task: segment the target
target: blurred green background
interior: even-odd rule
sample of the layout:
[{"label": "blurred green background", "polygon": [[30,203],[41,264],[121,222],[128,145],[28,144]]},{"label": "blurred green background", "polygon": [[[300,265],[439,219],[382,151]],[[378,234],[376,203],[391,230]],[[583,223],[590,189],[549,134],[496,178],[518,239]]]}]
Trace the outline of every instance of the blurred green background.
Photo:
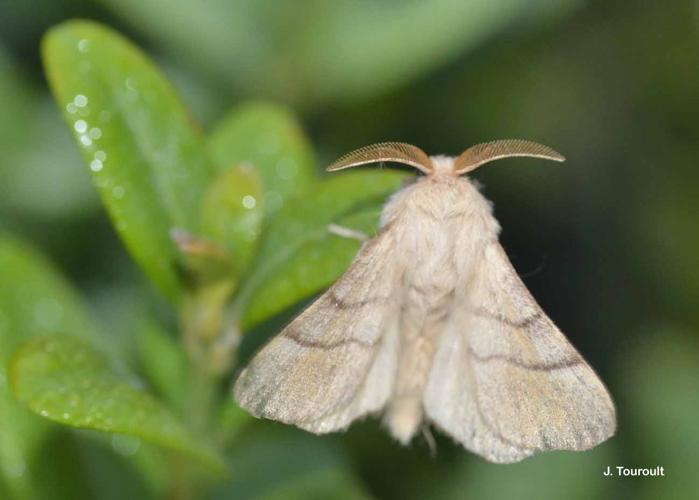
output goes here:
[{"label": "blurred green background", "polygon": [[[36,266],[55,267],[83,298],[74,298],[63,282],[33,280],[32,265],[7,257],[0,279],[0,306],[19,303],[32,286],[85,302],[92,322],[129,370],[148,375],[143,355],[144,318],[171,328],[176,314],[136,266],[118,237],[91,183],[90,175],[48,89],[40,55],[40,39],[51,26],[74,17],[95,20],[118,31],[138,45],[162,69],[205,134],[210,132],[236,107],[252,99],[285,105],[298,118],[310,139],[319,166],[356,147],[391,139],[414,143],[432,154],[457,154],[474,143],[501,138],[526,138],[554,147],[569,159],[561,166],[529,160],[506,160],[476,172],[503,228],[502,243],[534,296],[606,382],[617,404],[619,427],[616,437],[588,453],[546,453],[513,465],[490,465],[439,435],[436,458],[419,437],[408,449],[394,443],[375,418],[355,425],[345,434],[317,437],[280,425],[260,421],[237,426],[224,451],[230,472],[197,491],[204,498],[385,498],[389,499],[534,498],[699,498],[699,432],[699,167],[699,2],[676,0],[670,2],[502,0],[322,1],[46,0],[0,0],[0,227],[6,246],[20,245]],[[136,438],[57,426],[19,408],[4,387],[0,399],[0,498],[185,498],[192,491],[172,485],[177,468],[165,468],[157,452]],[[663,478],[607,478],[601,474],[607,466],[665,467]],[[248,353],[298,309],[291,308],[247,334],[240,352]],[[7,361],[15,347],[7,310],[0,317],[0,360]],[[180,355],[152,341],[153,360]],[[50,301],[41,313],[51,314]]]}]

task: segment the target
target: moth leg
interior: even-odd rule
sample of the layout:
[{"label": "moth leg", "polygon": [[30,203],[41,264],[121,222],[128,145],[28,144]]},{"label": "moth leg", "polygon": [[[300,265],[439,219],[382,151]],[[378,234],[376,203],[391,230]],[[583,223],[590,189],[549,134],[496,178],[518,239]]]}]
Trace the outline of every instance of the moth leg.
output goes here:
[{"label": "moth leg", "polygon": [[437,446],[436,441],[432,433],[428,423],[424,422],[421,427],[421,432],[426,443],[429,449],[431,459],[437,457]]},{"label": "moth leg", "polygon": [[343,226],[331,223],[327,227],[327,229],[330,233],[344,238],[353,239],[363,242],[367,241],[370,238],[367,234],[357,230]]}]

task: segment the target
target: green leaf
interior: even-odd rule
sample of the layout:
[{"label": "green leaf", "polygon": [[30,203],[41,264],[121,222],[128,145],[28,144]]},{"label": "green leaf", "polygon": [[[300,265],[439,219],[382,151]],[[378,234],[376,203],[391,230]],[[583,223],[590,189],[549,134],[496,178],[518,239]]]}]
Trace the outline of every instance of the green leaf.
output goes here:
[{"label": "green leaf", "polygon": [[173,54],[218,77],[224,84],[258,95],[275,95],[285,100],[309,103],[356,100],[381,93],[408,82],[482,44],[484,40],[495,38],[500,30],[519,19],[530,22],[555,14],[570,12],[579,1],[510,0],[495,2],[488,0],[461,0],[377,1],[336,0],[328,3],[316,0],[275,0],[273,10],[267,2],[208,2],[205,8],[188,0],[102,0],[106,6],[149,36],[168,46]]},{"label": "green leaf", "polygon": [[152,321],[148,321],[143,324],[137,337],[140,366],[147,379],[159,395],[169,402],[171,406],[177,409],[179,414],[183,415],[189,379],[189,366],[187,358],[182,347],[173,336]]},{"label": "green leaf", "polygon": [[[242,325],[245,330],[280,312],[302,299],[332,284],[349,266],[361,245],[360,240],[339,236],[332,233],[324,226],[310,232],[305,233],[303,242],[288,251],[281,248],[277,259],[268,265],[265,275],[260,281],[251,300],[248,304]],[[335,220],[338,225],[372,235],[378,225],[381,209],[380,205]]]},{"label": "green leaf", "polygon": [[0,115],[0,150],[3,156],[0,171],[0,211],[11,215],[11,225],[22,228],[26,220],[22,216],[28,215],[53,221],[78,214],[83,217],[99,208],[99,202],[89,178],[85,174],[80,157],[53,101],[39,93],[32,80],[13,63],[0,42],[0,107],[3,111]]},{"label": "green leaf", "polygon": [[467,456],[438,483],[418,483],[414,498],[452,499],[457,498],[491,499],[514,498],[525,500],[553,500],[563,498],[575,500],[610,498],[619,498],[625,496],[615,486],[612,480],[603,476],[606,466],[616,464],[616,455],[613,443],[609,442],[585,452],[549,452],[536,455],[521,462],[509,465],[494,464]]},{"label": "green leaf", "polygon": [[[358,100],[386,90],[408,81],[453,58],[476,45],[487,36],[492,36],[526,8],[531,12],[536,10],[533,1],[513,0],[502,2],[492,2],[488,0],[472,0],[468,2],[449,0],[425,0],[418,2],[368,2],[358,9],[353,1],[344,0],[330,8],[311,10],[311,18],[303,21],[309,27],[301,32],[296,49],[305,59],[302,88],[307,90],[306,100]],[[420,33],[420,36],[405,36],[406,33]]]},{"label": "green leaf", "polygon": [[212,239],[223,246],[231,256],[233,265],[238,272],[247,266],[257,245],[261,230],[263,214],[263,187],[257,171],[249,164],[240,164],[226,170],[221,173],[208,189],[204,197],[201,214],[202,234]]},{"label": "green leaf", "polygon": [[320,440],[311,435],[288,427],[264,425],[253,425],[236,441],[229,454],[232,473],[228,483],[215,490],[212,498],[219,500],[285,499],[364,500],[371,498],[365,490],[360,480],[353,474],[348,457],[344,455],[342,449],[327,439]]},{"label": "green leaf", "polygon": [[[667,477],[639,477],[634,479],[638,484],[639,498],[647,499],[662,498],[692,498],[699,489],[699,477],[696,473],[695,462],[696,453],[699,448],[699,435],[696,431],[699,408],[699,392],[695,389],[699,375],[699,331],[696,327],[689,329],[670,324],[657,326],[633,333],[635,341],[623,355],[616,377],[617,387],[616,395],[618,408],[623,409],[618,438],[630,448],[624,451],[643,465],[629,465],[633,467],[647,467],[664,466]],[[615,465],[627,465],[622,462]]]},{"label": "green leaf", "polygon": [[[79,474],[71,480],[85,485],[92,495],[84,495],[88,498],[96,496],[94,492],[99,492],[99,500],[121,500],[128,498],[143,500],[155,500],[164,497],[164,483],[160,477],[153,477],[153,467],[161,468],[155,473],[165,477],[169,463],[163,450],[148,445],[136,438],[122,435],[88,432],[72,433],[75,457],[79,470]],[[56,467],[57,458],[52,455],[53,466]],[[44,498],[54,498],[50,491]]]},{"label": "green leaf", "polygon": [[326,181],[319,183],[289,203],[271,223],[265,235],[251,277],[244,283],[238,303],[245,308],[242,324],[243,329],[247,329],[265,319],[328,285],[346,269],[359,247],[357,240],[336,236],[328,231],[328,225],[333,223],[362,231],[369,235],[375,230],[381,205],[386,197],[397,189],[401,182],[406,179],[406,174],[396,171],[356,171],[333,175]]},{"label": "green leaf", "polygon": [[38,453],[39,447],[52,428],[43,420],[38,418],[17,402],[10,392],[5,375],[5,365],[18,344],[34,336],[50,333],[73,334],[88,338],[95,331],[86,312],[72,288],[48,261],[20,241],[0,235],[0,322],[0,423],[0,478],[12,492],[12,497],[21,498],[40,497],[35,491],[35,471],[29,462]]},{"label": "green leaf", "polygon": [[143,53],[120,35],[94,22],[70,21],[50,30],[43,41],[42,53],[48,79],[55,98],[91,172],[96,186],[118,232],[133,256],[153,281],[170,297],[177,296],[178,284],[174,265],[176,252],[169,238],[169,228],[177,226],[195,233],[202,193],[210,181],[212,169],[207,160],[203,141],[171,86]]},{"label": "green leaf", "polygon": [[0,103],[4,111],[0,116],[0,144],[3,148],[3,155],[16,154],[21,147],[25,145],[23,134],[31,125],[29,112],[31,108],[31,95],[27,82],[22,79],[21,74],[4,46],[0,43],[0,72],[4,76],[0,81]]},{"label": "green leaf", "polygon": [[36,338],[22,345],[12,358],[8,371],[12,389],[16,397],[32,410],[46,418],[65,425],[133,436],[163,447],[178,451],[197,459],[217,472],[222,472],[224,467],[217,454],[188,432],[165,407],[145,391],[126,382],[112,370],[107,359],[83,342],[66,336],[45,336]]},{"label": "green leaf", "polygon": [[34,416],[25,408],[17,404],[8,387],[3,366],[0,370],[0,424],[0,484],[4,484],[8,490],[12,491],[10,498],[39,498],[35,490],[33,470],[27,471],[31,459],[37,452],[41,445],[41,442],[51,430],[49,425]]},{"label": "green leaf", "polygon": [[4,363],[13,352],[17,344],[33,336],[51,333],[57,333],[77,335],[86,339],[93,337],[94,328],[86,310],[74,290],[46,259],[21,242],[9,237],[0,235],[0,314],[0,362]]},{"label": "green leaf", "polygon": [[226,169],[242,163],[248,163],[254,166],[261,178],[264,189],[263,205],[267,216],[273,214],[283,206],[286,200],[315,181],[315,164],[311,147],[301,128],[291,113],[284,108],[269,104],[256,102],[247,104],[233,111],[212,133],[208,145],[210,153],[219,169]]},{"label": "green leaf", "polygon": [[251,415],[236,404],[233,398],[229,397],[220,405],[217,422],[218,442],[229,443],[235,440],[250,423],[254,420]]}]

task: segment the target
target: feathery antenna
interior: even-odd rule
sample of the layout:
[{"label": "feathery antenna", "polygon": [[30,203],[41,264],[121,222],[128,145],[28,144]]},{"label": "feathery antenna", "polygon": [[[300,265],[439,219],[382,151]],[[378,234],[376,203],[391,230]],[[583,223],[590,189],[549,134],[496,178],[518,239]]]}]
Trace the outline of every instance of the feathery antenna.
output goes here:
[{"label": "feathery antenna", "polygon": [[343,156],[331,164],[326,171],[334,171],[366,164],[381,162],[396,162],[414,167],[426,173],[430,173],[432,169],[432,163],[429,157],[424,151],[417,147],[406,143],[394,142],[385,142],[362,147]]},{"label": "feathery antenna", "polygon": [[474,145],[463,152],[454,162],[454,169],[457,174],[462,174],[473,170],[487,162],[510,157],[531,157],[551,160],[560,162],[565,161],[565,157],[551,148],[534,142],[517,139],[510,140],[500,140]]}]

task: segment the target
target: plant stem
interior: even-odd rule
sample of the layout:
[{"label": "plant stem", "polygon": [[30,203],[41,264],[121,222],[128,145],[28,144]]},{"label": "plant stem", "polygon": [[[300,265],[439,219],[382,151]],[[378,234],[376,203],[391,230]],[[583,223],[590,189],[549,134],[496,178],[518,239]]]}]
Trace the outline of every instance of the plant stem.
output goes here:
[{"label": "plant stem", "polygon": [[213,405],[216,399],[216,391],[218,383],[218,377],[212,372],[208,362],[208,356],[201,355],[192,364],[190,391],[187,416],[190,427],[199,435],[206,435]]},{"label": "plant stem", "polygon": [[171,472],[169,488],[164,497],[168,500],[191,500],[195,498],[191,475],[189,474],[187,465],[181,456],[175,454],[171,456],[170,465]]},{"label": "plant stem", "polygon": [[[217,344],[224,335],[222,324],[223,311],[226,300],[232,288],[229,283],[219,283],[193,290],[182,305],[181,316],[181,334],[182,342],[190,362],[190,382],[188,386],[187,403],[185,413],[186,422],[195,434],[205,439],[213,434],[211,426],[212,414],[217,402],[217,391],[221,378],[225,371],[221,369],[215,361],[220,349]],[[199,478],[176,460],[172,465],[171,489],[168,497],[177,500],[190,500],[200,496],[197,486]],[[227,366],[227,361],[223,359],[219,361]]]}]

